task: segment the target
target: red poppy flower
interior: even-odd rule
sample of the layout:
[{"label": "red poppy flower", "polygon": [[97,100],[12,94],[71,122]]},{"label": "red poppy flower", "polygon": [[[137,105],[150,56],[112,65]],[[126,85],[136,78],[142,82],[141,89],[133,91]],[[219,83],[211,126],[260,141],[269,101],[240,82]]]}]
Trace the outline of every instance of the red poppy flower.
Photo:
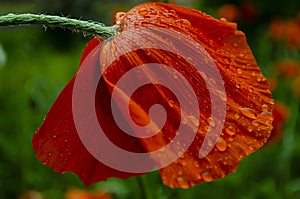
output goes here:
[{"label": "red poppy flower", "polygon": [[[236,29],[236,24],[213,18],[199,11],[175,5],[156,3],[145,3],[135,7],[128,12],[117,14],[118,34],[106,41],[94,39],[85,48],[78,72],[61,93],[33,138],[33,145],[38,158],[57,172],[71,171],[77,174],[86,185],[112,177],[125,178],[147,172],[158,166],[164,185],[186,188],[199,183],[221,178],[235,171],[241,159],[263,146],[268,140],[272,127],[272,111],[274,102],[270,98],[271,94],[266,80],[263,76],[246,42],[244,33]],[[136,90],[130,90],[137,84]],[[125,155],[117,155],[119,152]]]}]

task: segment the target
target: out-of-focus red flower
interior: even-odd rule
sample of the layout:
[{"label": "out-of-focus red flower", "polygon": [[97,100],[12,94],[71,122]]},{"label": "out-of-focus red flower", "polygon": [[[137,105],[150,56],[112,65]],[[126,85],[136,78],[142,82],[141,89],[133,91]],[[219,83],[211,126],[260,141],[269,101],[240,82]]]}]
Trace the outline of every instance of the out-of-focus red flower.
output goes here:
[{"label": "out-of-focus red flower", "polygon": [[284,122],[288,119],[289,115],[289,111],[288,107],[283,103],[277,102],[276,103],[273,110],[273,118],[274,116],[273,124],[273,128],[271,133],[269,142],[272,143],[272,142],[280,139],[282,135],[282,129]]},{"label": "out-of-focus red flower", "polygon": [[232,4],[225,4],[219,8],[217,14],[218,12],[218,17],[227,19],[229,21],[237,21],[240,15],[240,11],[239,9],[236,5]]},{"label": "out-of-focus red flower", "polygon": [[[96,91],[95,104],[98,120],[106,135],[115,145],[125,150],[137,153],[149,153],[159,149],[172,142],[172,138],[176,136],[179,123],[183,123],[188,129],[195,129],[196,135],[195,139],[183,154],[174,162],[159,170],[163,183],[171,187],[178,187],[187,188],[203,182],[207,182],[221,178],[235,171],[242,159],[251,153],[256,151],[268,141],[272,127],[272,112],[274,101],[270,99],[271,95],[267,81],[261,72],[246,41],[245,34],[235,28],[237,24],[215,19],[199,11],[175,5],[156,3],[145,3],[135,7],[128,12],[118,14],[119,34],[124,33],[123,39],[118,44],[112,39],[106,42],[99,56],[104,59],[109,59],[117,54],[121,54],[126,49],[132,50],[112,61],[105,70]],[[80,75],[76,74],[61,93],[47,115],[44,122],[33,137],[33,146],[37,157],[46,165],[59,172],[71,171],[77,174],[86,185],[111,177],[126,178],[140,173],[121,172],[104,164],[96,159],[83,145],[79,137],[74,121],[72,109],[72,95],[75,79]],[[181,111],[174,95],[171,91],[157,85],[149,85],[130,96],[123,94],[121,100],[130,99],[130,113],[137,124],[146,125],[149,121],[149,108],[154,104],[160,104],[166,109],[167,117],[164,127],[155,135],[149,138],[137,138],[126,134],[117,126],[112,115],[111,104],[111,92],[115,89],[122,93],[121,88],[117,87],[117,82],[127,71],[147,63],[156,63],[169,66],[177,71],[193,86],[198,103],[191,109],[200,108],[198,119]],[[205,71],[198,71],[189,62],[189,56],[185,59],[179,55],[165,50],[147,47],[151,41],[158,41],[163,44],[168,44],[170,49],[174,47],[173,36],[164,40],[153,28],[150,37],[142,37],[147,32],[134,31],[141,27],[156,28],[175,31],[177,39],[182,39],[182,34],[192,39],[203,47],[219,71],[226,93],[221,93],[219,86],[209,92],[206,84],[216,84],[216,74],[211,71],[201,74]],[[211,151],[203,158],[199,158],[199,152],[210,127],[220,127],[221,133]],[[103,41],[95,38],[88,44],[83,53],[80,66],[80,74],[85,73],[89,67],[98,67],[99,59],[87,66],[83,63],[90,52],[98,45],[102,45]],[[225,109],[226,115],[225,121],[220,121],[211,117],[213,111],[220,114],[221,110],[216,107],[211,107],[210,101],[213,96],[226,105]],[[178,48],[184,49],[191,55],[192,43],[182,43]],[[163,75],[163,79],[177,82],[178,74]],[[142,39],[143,49],[133,45],[131,40]],[[164,154],[165,158],[176,155],[178,151],[174,149]],[[127,84],[140,80],[139,73],[136,77],[128,80]],[[94,74],[88,73],[86,77],[86,81],[94,78]],[[142,71],[151,77],[153,70]],[[197,58],[205,55],[202,50]],[[87,88],[82,92],[87,92],[93,88]],[[208,60],[204,59],[202,64],[207,64]],[[186,96],[185,100],[189,102],[190,97]],[[118,111],[122,113],[122,106]],[[100,154],[108,151],[99,151]],[[177,148],[184,147],[179,144]],[[180,90],[181,84],[177,83]],[[82,100],[82,106],[86,102]]]},{"label": "out-of-focus red flower", "polygon": [[271,23],[270,26],[270,35],[273,39],[285,41],[289,48],[298,48],[300,45],[300,26],[297,20],[293,19],[287,20],[274,19]]},{"label": "out-of-focus red flower", "polygon": [[100,191],[93,191],[78,189],[69,189],[65,194],[65,199],[111,199],[111,197],[109,193]]},{"label": "out-of-focus red flower", "polygon": [[298,61],[290,59],[286,59],[288,60],[283,60],[281,61],[277,64],[279,75],[289,78],[298,76],[300,71],[300,67]]},{"label": "out-of-focus red flower", "polygon": [[240,7],[242,19],[247,22],[252,22],[256,20],[257,18],[258,13],[257,9],[255,5],[252,1],[246,1],[242,3]]}]

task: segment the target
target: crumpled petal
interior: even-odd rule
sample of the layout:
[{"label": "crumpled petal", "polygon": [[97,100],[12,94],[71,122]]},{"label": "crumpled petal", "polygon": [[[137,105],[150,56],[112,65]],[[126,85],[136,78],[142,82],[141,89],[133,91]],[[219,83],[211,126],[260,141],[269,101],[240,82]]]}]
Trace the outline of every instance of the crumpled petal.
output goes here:
[{"label": "crumpled petal", "polygon": [[[72,110],[72,96],[74,81],[77,75],[75,75],[62,91],[46,116],[44,121],[33,137],[32,144],[37,157],[41,161],[46,165],[58,172],[62,172],[71,171],[78,175],[83,182],[87,185],[98,181],[105,180],[110,177],[126,178],[139,174],[126,173],[111,168],[103,164],[93,157],[87,150],[82,143],[78,135],[74,122]],[[100,40],[96,38],[89,42],[84,51],[81,60],[81,64],[86,57],[96,46],[100,45]],[[128,149],[133,148],[132,150],[140,151],[144,151],[137,140],[133,140],[131,139],[127,140],[123,137],[123,143],[126,143]],[[101,92],[99,95],[103,102],[109,97],[104,97],[110,93]],[[86,77],[92,76],[94,74],[87,74]],[[116,142],[120,142],[118,139]]]}]

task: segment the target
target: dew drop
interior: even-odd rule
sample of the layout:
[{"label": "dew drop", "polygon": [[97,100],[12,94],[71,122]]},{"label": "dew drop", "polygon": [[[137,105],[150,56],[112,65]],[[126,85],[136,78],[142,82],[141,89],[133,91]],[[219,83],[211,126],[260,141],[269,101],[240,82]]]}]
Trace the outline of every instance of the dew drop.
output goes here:
[{"label": "dew drop", "polygon": [[247,130],[249,131],[247,132],[252,132],[253,131],[253,127],[252,126],[248,126]]},{"label": "dew drop", "polygon": [[240,76],[242,73],[242,69],[238,68],[237,71],[237,72]]},{"label": "dew drop", "polygon": [[144,27],[147,27],[148,25],[148,23],[147,22],[143,22],[140,24]]},{"label": "dew drop", "polygon": [[185,19],[181,19],[182,23],[183,23],[184,27],[190,27],[191,26],[191,22],[189,20]]},{"label": "dew drop", "polygon": [[199,125],[199,120],[194,116],[188,116],[188,117],[193,124],[198,127]]},{"label": "dew drop", "polygon": [[262,110],[263,112],[267,112],[269,107],[267,104],[263,104],[262,106]]},{"label": "dew drop", "polygon": [[227,149],[227,144],[225,140],[221,138],[219,138],[216,144],[216,146],[218,150],[223,152],[224,151]]},{"label": "dew drop", "polygon": [[230,125],[231,126],[228,126],[225,130],[227,134],[231,135],[231,136],[236,134],[236,130],[235,127]]},{"label": "dew drop", "polygon": [[198,161],[194,161],[194,163],[193,163],[196,168],[200,168],[198,167],[200,166]]},{"label": "dew drop", "polygon": [[202,173],[202,177],[204,181],[209,182],[213,180],[213,179],[210,173],[206,171]]},{"label": "dew drop", "polygon": [[141,8],[138,12],[140,15],[145,16],[148,12],[145,8]]},{"label": "dew drop", "polygon": [[262,80],[261,76],[257,76],[256,80],[258,81],[256,82],[261,82]]},{"label": "dew drop", "polygon": [[182,118],[182,122],[183,124],[187,124],[188,122],[188,121],[187,117],[183,116]]},{"label": "dew drop", "polygon": [[172,100],[169,100],[168,103],[171,108],[173,108],[175,104],[176,103]]},{"label": "dew drop", "polygon": [[237,82],[236,84],[236,88],[240,88],[241,86],[241,84]]},{"label": "dew drop", "polygon": [[177,181],[180,187],[183,188],[188,188],[189,186],[187,179],[181,176],[177,178]]},{"label": "dew drop", "polygon": [[264,119],[268,120],[272,120],[273,119],[272,114],[271,112],[265,111],[260,114]]},{"label": "dew drop", "polygon": [[54,133],[53,138],[56,139],[57,137],[56,133],[55,135]]},{"label": "dew drop", "polygon": [[234,47],[238,47],[238,44],[236,43],[233,44]]},{"label": "dew drop", "polygon": [[253,87],[252,86],[248,86],[248,90],[249,92],[253,92]]},{"label": "dew drop", "polygon": [[176,80],[178,77],[178,76],[177,72],[173,72],[173,76]]},{"label": "dew drop", "polygon": [[52,153],[50,152],[49,151],[48,156],[52,156]]},{"label": "dew drop", "polygon": [[68,139],[65,139],[64,142],[67,143],[68,141]]},{"label": "dew drop", "polygon": [[252,119],[256,119],[256,115],[253,109],[249,108],[239,108],[240,112],[245,116]]},{"label": "dew drop", "polygon": [[210,117],[207,119],[207,123],[208,122],[210,126],[214,127],[216,125],[215,120],[214,118]]},{"label": "dew drop", "polygon": [[227,19],[225,18],[221,18],[219,19],[223,22],[227,22]]},{"label": "dew drop", "polygon": [[237,119],[241,118],[240,117],[240,116],[237,112],[234,117]]},{"label": "dew drop", "polygon": [[248,147],[250,151],[254,151],[254,147],[252,146],[250,146]]},{"label": "dew drop", "polygon": [[255,127],[259,126],[259,121],[257,120],[253,120],[252,122],[253,126],[257,126]]}]

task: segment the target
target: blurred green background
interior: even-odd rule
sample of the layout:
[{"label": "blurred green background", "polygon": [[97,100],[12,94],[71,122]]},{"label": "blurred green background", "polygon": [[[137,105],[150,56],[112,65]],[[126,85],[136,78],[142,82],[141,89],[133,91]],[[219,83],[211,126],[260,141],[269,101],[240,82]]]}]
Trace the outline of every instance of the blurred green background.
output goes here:
[{"label": "blurred green background", "polygon": [[[116,198],[120,199],[143,198],[143,188],[147,198],[221,198],[258,199],[295,199],[300,198],[300,144],[299,127],[300,67],[300,0],[281,0],[265,1],[243,0],[174,0],[169,2],[175,3],[198,9],[218,18],[223,17],[238,23],[238,28],[246,33],[249,44],[263,72],[271,84],[276,105],[279,126],[274,131],[273,139],[264,148],[244,159],[236,172],[220,180],[198,185],[189,189],[171,189],[161,184],[159,172],[153,172],[138,178],[130,178],[126,180],[110,179],[105,182],[99,182],[87,188],[79,181],[78,177],[70,173],[63,174],[55,173],[36,159],[31,144],[32,135],[42,122],[45,115],[61,90],[75,73],[78,66],[82,50],[90,38],[86,38],[79,34],[57,29],[44,28],[40,26],[14,27],[0,27],[0,198],[38,199],[42,198],[53,199],[65,198],[70,199]],[[11,0],[5,1],[0,0],[0,15],[11,13],[39,13],[56,14],[97,21],[110,25],[113,20],[113,14],[118,11],[126,11],[142,1],[134,0]]]}]

